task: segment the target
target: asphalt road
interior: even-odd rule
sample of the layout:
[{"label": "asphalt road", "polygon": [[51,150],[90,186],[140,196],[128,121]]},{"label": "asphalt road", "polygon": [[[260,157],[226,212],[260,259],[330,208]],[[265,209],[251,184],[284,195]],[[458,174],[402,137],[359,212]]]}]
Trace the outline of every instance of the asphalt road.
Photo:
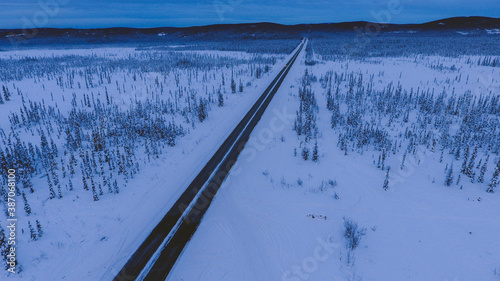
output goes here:
[{"label": "asphalt road", "polygon": [[296,52],[266,89],[262,95],[236,127],[175,203],[165,216],[136,251],[113,280],[118,281],[131,281],[135,280],[156,281],[165,280],[186,245],[194,234],[217,191],[241,152],[251,133],[274,96],[304,46],[303,41]]}]

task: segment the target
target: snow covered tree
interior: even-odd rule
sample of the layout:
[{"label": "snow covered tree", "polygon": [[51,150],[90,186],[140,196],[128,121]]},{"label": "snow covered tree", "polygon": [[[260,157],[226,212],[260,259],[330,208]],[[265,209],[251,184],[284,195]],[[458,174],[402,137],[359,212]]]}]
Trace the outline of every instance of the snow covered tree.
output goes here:
[{"label": "snow covered tree", "polygon": [[220,107],[224,106],[224,98],[222,94],[220,88],[217,93],[218,97],[218,106]]},{"label": "snow covered tree", "polygon": [[318,145],[316,141],[313,149],[312,161],[317,162],[319,158]]},{"label": "snow covered tree", "polygon": [[50,177],[48,173],[46,173],[47,180],[49,188],[50,193],[50,197],[48,198],[52,199],[56,197],[56,194],[53,188],[53,185],[51,179],[50,181]]},{"label": "snow covered tree", "polygon": [[243,91],[243,84],[240,78],[239,83],[239,92],[242,93]]},{"label": "snow covered tree", "polygon": [[381,169],[384,170],[385,168],[385,162],[387,155],[386,157],[386,153],[385,148],[382,152],[381,161]]},{"label": "snow covered tree", "polygon": [[113,183],[113,187],[114,187],[115,194],[118,194],[119,192],[119,188],[116,178]]},{"label": "snow covered tree", "polygon": [[31,208],[28,202],[24,192],[23,191],[22,196],[24,203],[24,208],[25,212],[27,215],[28,217],[31,213]]},{"label": "snow covered tree", "polygon": [[57,186],[58,194],[59,195],[57,195],[59,199],[63,198],[61,187],[60,185]]},{"label": "snow covered tree", "polygon": [[44,232],[43,232],[41,224],[38,219],[37,221],[36,219],[36,225],[39,239],[40,238],[42,237]]},{"label": "snow covered tree", "polygon": [[70,178],[69,177],[68,182],[69,191],[73,191],[74,188],[73,187],[72,179]]},{"label": "snow covered tree", "polygon": [[91,179],[91,184],[93,199],[94,201],[98,201],[99,199],[96,189],[95,183],[94,182],[92,177]]},{"label": "snow covered tree", "polygon": [[24,188],[25,188],[29,189],[30,193],[34,193],[33,185],[31,179],[28,177],[27,177],[23,180],[23,184]]},{"label": "snow covered tree", "polygon": [[8,257],[7,257],[10,251],[7,238],[4,230],[0,224],[0,256],[6,269],[9,267],[7,263],[8,261]]},{"label": "snow covered tree", "polygon": [[492,193],[494,192],[494,190],[498,184],[500,173],[500,160],[499,160],[496,167],[492,178],[490,182],[489,186],[487,190],[487,192]]},{"label": "snow covered tree", "polygon": [[85,175],[82,174],[82,178],[83,186],[84,190],[89,190],[89,189]]},{"label": "snow covered tree", "polygon": [[113,192],[112,187],[109,181],[108,182],[105,176],[103,178],[103,186],[108,188],[108,193],[112,194]]},{"label": "snow covered tree", "polygon": [[202,98],[200,98],[198,112],[198,118],[200,122],[203,122],[206,118],[207,116],[207,112],[206,105]]},{"label": "snow covered tree", "polygon": [[301,154],[303,159],[306,161],[308,160],[309,156],[309,150],[308,148],[304,146],[302,150],[302,154]]},{"label": "snow covered tree", "polygon": [[28,221],[28,224],[30,232],[30,236],[32,241],[36,241],[38,238],[38,236],[30,221]]},{"label": "snow covered tree", "polygon": [[475,173],[474,171],[475,159],[477,156],[478,150],[477,146],[476,146],[472,154],[468,165],[467,166],[466,171],[466,175],[471,178],[471,181],[474,182]]},{"label": "snow covered tree", "polygon": [[70,155],[70,160],[68,166],[68,168],[70,172],[71,178],[75,173],[74,165],[75,167],[77,164],[76,158],[75,157],[72,151]]},{"label": "snow covered tree", "polygon": [[8,89],[4,86],[2,86],[3,93],[4,95],[5,101],[10,101],[10,97],[11,95]]},{"label": "snow covered tree", "polygon": [[386,176],[384,182],[383,189],[386,190],[388,189],[389,185],[389,177],[390,167],[388,167],[387,170]]},{"label": "snow covered tree", "polygon": [[469,148],[467,145],[464,155],[464,159],[461,170],[461,173],[467,175],[467,166],[469,154]]},{"label": "snow covered tree", "polygon": [[236,93],[236,83],[234,79],[234,75],[232,72],[231,83],[231,90],[233,94]]},{"label": "snow covered tree", "polygon": [[453,182],[453,162],[450,167],[446,176],[445,183],[446,186],[450,186]]},{"label": "snow covered tree", "polygon": [[327,109],[331,111],[333,111],[334,107],[334,102],[331,91],[331,88],[329,88],[327,92],[326,98],[327,100]]},{"label": "snow covered tree", "polygon": [[99,193],[100,196],[104,195],[104,194],[101,183],[98,183],[98,187]]},{"label": "snow covered tree", "polygon": [[479,183],[483,183],[484,181],[485,174],[487,170],[487,164],[489,160],[489,155],[488,155],[485,161],[481,167],[479,176],[478,177],[478,181]]},{"label": "snow covered tree", "polygon": [[406,149],[405,151],[402,158],[400,169],[403,170],[404,168],[404,166],[407,154],[407,153]]}]

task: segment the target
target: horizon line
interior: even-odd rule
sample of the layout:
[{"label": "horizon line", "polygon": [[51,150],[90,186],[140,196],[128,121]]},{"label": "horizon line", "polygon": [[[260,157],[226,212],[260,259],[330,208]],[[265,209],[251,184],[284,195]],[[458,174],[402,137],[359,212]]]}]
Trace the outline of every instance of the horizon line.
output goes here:
[{"label": "horizon line", "polygon": [[[239,23],[235,22],[229,23],[217,23],[200,25],[184,26],[163,26],[141,27],[122,26],[100,27],[83,28],[75,27],[34,27],[37,29],[57,29],[61,30],[65,29],[82,30],[91,30],[114,29],[122,28],[125,29],[142,29],[140,30],[153,29],[167,28],[178,29],[183,29],[201,27],[219,26],[230,25],[240,25],[263,24],[271,24],[283,26],[319,25],[337,24],[360,23],[371,23],[383,25],[420,25],[445,20],[460,18],[484,18],[489,19],[500,20],[500,17],[478,16],[452,16],[454,17],[440,18],[435,20],[427,21],[419,23],[388,23],[372,21],[360,20],[349,21],[333,22],[311,23],[286,24],[268,21]],[[29,30],[34,28],[24,28],[0,28],[0,30]]]}]

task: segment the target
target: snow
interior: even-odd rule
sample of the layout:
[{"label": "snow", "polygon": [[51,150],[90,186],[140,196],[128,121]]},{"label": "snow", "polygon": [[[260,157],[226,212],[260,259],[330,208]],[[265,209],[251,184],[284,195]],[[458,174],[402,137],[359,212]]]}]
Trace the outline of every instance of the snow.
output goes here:
[{"label": "snow", "polygon": [[135,53],[135,48],[125,47],[106,47],[108,48],[68,49],[41,49],[19,50],[8,51],[0,53],[0,59],[19,59],[29,57],[45,58],[50,57],[59,57],[71,55],[85,56],[89,56],[108,57],[108,58],[117,57],[123,58]]},{"label": "snow", "polygon": [[[45,49],[23,50],[19,50],[0,52],[0,59],[20,59],[28,57],[35,58],[47,58],[60,57],[72,55],[85,56],[92,56],[110,59],[117,58],[126,58],[130,56],[139,57],[143,54],[152,52],[161,53],[157,48],[145,48],[121,47],[106,47],[104,48],[92,48],[70,49]],[[231,51],[198,50],[200,51],[175,51],[182,53],[193,53],[234,58],[248,58],[253,56],[272,57],[274,55],[266,54],[259,54],[259,55],[242,52]],[[188,45],[167,45],[168,48],[178,48],[185,47]]]},{"label": "snow", "polygon": [[[312,83],[319,108],[318,118],[320,159],[318,163],[303,160],[292,152],[304,143],[292,129],[298,104],[298,87],[305,69],[303,52],[284,81],[218,193],[199,228],[175,265],[168,280],[250,280],[389,280],[427,281],[458,280],[498,281],[500,262],[500,194],[484,192],[486,186],[463,179],[463,187],[443,185],[445,164],[453,162],[452,155],[445,154],[444,163],[439,163],[440,153],[424,149],[415,157],[409,155],[406,169],[399,170],[401,160],[396,156],[388,157],[387,162],[396,172],[387,191],[381,189],[386,173],[373,165],[377,152],[368,149],[362,154],[352,152],[346,155],[337,146],[338,133],[331,128],[325,93],[318,82]],[[41,192],[27,195],[34,214],[20,219],[18,255],[24,270],[18,275],[0,273],[0,280],[61,280],[80,281],[111,280],[176,200],[283,66],[287,58],[265,55],[279,59],[270,72],[259,80],[245,74],[246,65],[234,66],[246,84],[244,93],[227,94],[223,108],[213,105],[207,120],[189,128],[189,133],[178,139],[175,147],[167,147],[161,157],[149,163],[140,160],[141,172],[122,187],[119,195],[105,195],[93,203],[88,193],[76,186],[74,192],[64,191],[64,198],[48,200],[48,194]],[[462,93],[469,91],[475,95],[500,93],[500,68],[476,65],[481,56],[447,57],[416,55],[412,57],[367,58],[360,60],[321,61],[307,69],[319,78],[329,72],[364,74],[365,80],[372,75],[376,89],[381,90],[390,83],[400,83],[404,89],[433,89],[438,93],[444,91]],[[38,81],[29,80],[2,82],[12,88],[14,84],[31,100],[59,104],[62,111],[68,110],[72,92],[80,96],[90,91],[85,89],[61,90],[54,79]],[[76,54],[110,59],[136,56],[157,50],[136,50],[132,48],[95,48],[90,49],[12,51],[0,53],[0,59],[18,59],[28,57],[55,57]],[[121,107],[126,108],[136,100],[144,100],[150,96],[143,94],[160,74],[148,73],[146,78],[133,82],[130,73],[118,71],[112,79],[126,77],[126,93],[109,86],[110,93]],[[343,217],[354,219],[366,232],[349,263],[343,235]],[[11,101],[1,106],[0,126],[5,132],[10,126],[8,115],[21,107],[21,98],[14,94]],[[239,52],[204,51],[180,51],[188,53],[218,57],[250,59],[256,55]],[[27,220],[42,220],[45,235],[37,241],[30,241]],[[165,82],[166,92],[176,90],[171,74]],[[33,181],[36,186],[47,186],[42,175]],[[491,178],[494,156],[488,166],[487,179]],[[27,141],[39,138],[25,133],[22,139]],[[203,94],[203,86],[193,84],[193,89]],[[177,71],[183,79],[187,80],[187,71]],[[230,79],[230,69],[224,69],[226,79]],[[90,90],[96,95],[100,88]]]},{"label": "snow", "polygon": [[496,28],[497,29],[486,29],[486,32],[489,34],[500,34],[500,29]]},{"label": "snow", "polygon": [[[206,122],[196,124],[189,134],[179,139],[175,147],[169,147],[161,158],[148,164],[142,163],[141,173],[120,188],[120,194],[101,197],[100,201],[92,203],[86,192],[75,186],[75,192],[70,193],[64,192],[64,199],[48,200],[47,194],[36,192],[32,195],[27,195],[34,213],[29,217],[20,218],[19,224],[24,230],[24,234],[18,234],[18,254],[23,271],[17,275],[2,272],[0,276],[12,280],[66,280],[91,281],[112,279],[164,215],[244,115],[258,98],[285,62],[281,58],[276,66],[260,80],[247,78],[243,81],[252,82],[251,86],[246,86],[244,92],[233,95],[229,93],[223,108],[213,107]],[[24,53],[20,51],[2,53],[7,57],[71,55],[75,53],[79,55],[126,56],[135,51],[127,48],[105,48],[103,49],[69,50],[47,50]],[[41,82],[35,83],[30,79],[14,82],[30,99],[37,100],[44,98],[47,103],[51,98],[37,96],[36,93],[42,91]],[[34,216],[42,221],[45,233],[43,237],[37,241],[30,241],[27,226],[27,219],[34,220]],[[55,101],[64,104],[61,99],[62,95],[66,95],[66,104],[71,100],[70,92],[60,92],[54,81],[45,81],[46,92],[54,92]],[[110,89],[110,94],[126,106],[134,94],[119,94]],[[20,97],[13,95],[12,99],[7,105],[13,112],[21,106]],[[7,116],[10,111],[2,110],[1,128],[9,128]],[[48,184],[41,178],[33,182],[35,186]],[[213,52],[220,56],[225,56],[225,52]],[[151,73],[149,78],[151,82],[156,74]],[[131,77],[127,77],[129,84],[134,84]],[[226,56],[235,57],[236,53],[232,52]],[[242,52],[240,56],[251,56]],[[79,94],[85,90],[74,90]],[[21,205],[17,213],[22,213]],[[141,90],[139,81],[136,86]]]},{"label": "snow", "polygon": [[[238,168],[232,171],[216,196],[202,223],[181,256],[167,280],[332,280],[336,281],[347,280],[430,280],[499,280],[494,272],[500,263],[500,242],[497,235],[500,231],[500,194],[486,194],[484,186],[464,181],[462,189],[444,186],[444,163],[450,162],[451,156],[439,164],[439,152],[426,151],[410,161],[409,167],[400,173],[400,179],[391,185],[387,192],[382,189],[385,173],[373,166],[373,153],[368,150],[362,155],[353,152],[346,156],[336,145],[337,135],[329,126],[330,115],[326,109],[325,91],[316,85],[314,89],[320,110],[318,118],[320,162],[304,161],[292,153],[301,143],[292,129],[294,110],[298,107],[297,86],[305,68],[303,62],[294,66],[253,133],[238,162]],[[466,58],[451,58],[420,56],[416,58],[388,58],[348,61],[349,71],[375,75],[379,88],[391,81],[400,81],[404,88],[414,87],[455,88],[456,92],[470,90],[476,93],[499,92],[499,69],[465,64]],[[347,263],[347,252],[343,235],[343,217],[351,218],[367,229],[355,254],[354,262]],[[318,77],[328,70],[347,71],[347,62],[323,62],[308,69]],[[275,112],[286,108],[293,115],[283,124],[274,124]],[[440,70],[429,68],[438,62],[450,67],[455,64],[459,71]],[[389,165],[396,170],[401,160],[391,156]],[[459,73],[463,76],[462,81],[454,80]],[[330,185],[329,181],[337,181],[337,186]]]}]

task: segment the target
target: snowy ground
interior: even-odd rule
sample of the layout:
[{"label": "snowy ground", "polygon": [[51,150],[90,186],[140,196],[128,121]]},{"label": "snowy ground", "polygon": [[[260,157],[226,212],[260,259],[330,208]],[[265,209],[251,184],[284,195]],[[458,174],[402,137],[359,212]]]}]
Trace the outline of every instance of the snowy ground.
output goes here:
[{"label": "snowy ground", "polygon": [[[202,223],[167,280],[202,280],[375,280],[455,281],[484,280],[500,280],[500,208],[500,193],[485,193],[486,185],[462,180],[462,189],[455,185],[448,187],[443,185],[445,163],[450,163],[452,156],[445,153],[443,164],[439,163],[440,153],[426,150],[410,160],[387,191],[382,189],[385,173],[373,165],[377,154],[367,149],[362,155],[352,152],[346,156],[337,146],[338,135],[330,128],[330,114],[326,109],[325,90],[313,84],[319,108],[318,123],[320,134],[318,139],[320,155],[319,162],[305,161],[292,153],[303,143],[292,129],[298,102],[297,85],[306,68],[303,62],[294,66],[253,133],[238,162],[238,168],[232,171],[215,198]],[[500,93],[499,69],[466,63],[467,58],[450,58],[419,56],[415,58],[368,59],[364,61],[322,62],[308,69],[319,78],[328,71],[363,73],[367,77],[374,73],[376,87],[382,88],[392,81],[400,81],[404,88],[416,87],[462,92],[469,90],[473,93]],[[366,232],[349,262],[345,244],[343,217],[354,219]],[[398,171],[401,159],[391,156],[386,163]],[[288,111],[290,115],[284,122],[276,120],[276,112]],[[490,179],[496,162],[491,160],[486,178]],[[441,64],[450,68],[454,65],[460,71],[432,68]]]},{"label": "snowy ground", "polygon": [[[24,271],[16,275],[1,271],[0,276],[2,280],[69,280],[80,281],[111,280],[160,220],[186,187],[264,90],[284,63],[282,55],[278,60],[277,66],[259,80],[243,74],[245,88],[243,93],[225,93],[225,103],[223,107],[213,106],[207,119],[202,123],[197,122],[188,134],[178,140],[176,146],[166,148],[164,153],[160,158],[148,163],[141,161],[141,172],[133,179],[129,179],[128,183],[120,182],[120,195],[103,195],[98,202],[93,202],[91,196],[81,188],[81,183],[75,185],[75,191],[63,190],[63,198],[50,200],[46,191],[40,188],[32,194],[26,194],[33,211],[27,218],[23,213],[21,204],[18,208],[19,224],[17,248],[19,261]],[[50,81],[35,82],[31,79],[6,83],[11,87],[12,83],[22,90],[26,98],[34,101],[59,102],[61,108],[71,100],[70,91],[60,91],[54,80]],[[125,86],[136,90],[126,94],[110,87],[110,93],[122,107],[126,107],[152,84],[157,73],[146,74],[147,78],[141,79],[134,83],[129,73],[119,73],[115,76],[125,75],[129,82]],[[22,54],[15,52],[15,56],[51,57],[62,52],[66,55],[72,54],[111,57],[125,57],[135,52],[131,49],[93,49],[84,51],[78,50],[51,51],[47,50]],[[21,104],[20,96],[13,95],[10,101],[1,106],[11,110],[2,110],[1,128],[5,131],[9,128],[8,113],[17,111]],[[44,234],[38,241],[31,241],[26,221],[36,219],[42,222]],[[249,57],[253,55],[233,52],[209,52],[220,57]],[[40,174],[40,179],[33,180],[35,187],[46,187],[47,183]],[[88,92],[84,89],[73,89],[79,96]],[[141,149],[138,153],[140,160],[147,158]],[[96,93],[103,90],[103,86],[92,89]],[[169,82],[167,90],[174,90],[174,86]],[[55,101],[48,96],[53,90]],[[9,52],[1,55],[10,57]],[[40,137],[26,138],[36,140]],[[230,79],[230,70],[226,79]],[[45,95],[38,95],[45,91]]]},{"label": "snowy ground", "polygon": [[[207,213],[202,223],[171,273],[169,280],[250,280],[416,280],[437,281],[500,280],[500,195],[485,192],[486,184],[472,183],[465,178],[460,185],[443,186],[445,165],[454,161],[448,153],[439,163],[440,153],[424,149],[417,157],[409,156],[404,170],[398,171],[401,160],[398,156],[388,157],[387,164],[397,171],[387,192],[382,189],[385,173],[373,165],[379,153],[368,149],[361,154],[353,152],[346,156],[337,145],[338,133],[330,127],[331,114],[326,108],[326,95],[319,82],[312,83],[318,104],[319,162],[305,161],[293,152],[304,144],[292,129],[298,104],[298,86],[306,68],[302,54],[283,83]],[[120,194],[106,194],[94,203],[90,194],[75,183],[75,191],[63,190],[64,198],[49,200],[43,175],[32,181],[39,188],[34,194],[27,194],[33,213],[27,218],[19,205],[18,257],[23,270],[19,275],[0,273],[0,280],[62,280],[79,281],[110,280],[142,242],[266,87],[284,63],[284,56],[277,56],[278,63],[260,80],[250,74],[250,65],[240,64],[234,70],[245,86],[243,93],[228,93],[232,68],[222,68],[226,81],[223,108],[212,104],[207,121],[182,123],[190,132],[177,140],[175,147],[166,147],[160,158],[146,164],[142,150],[138,152],[142,171],[126,183],[121,181]],[[462,93],[468,90],[475,95],[500,92],[500,68],[476,65],[477,57],[450,58],[420,55],[409,58],[369,58],[362,60],[322,61],[307,70],[319,78],[329,71],[364,76],[365,81],[373,77],[374,87],[381,90],[391,82],[400,83],[404,89],[434,89],[437,94],[443,91]],[[133,72],[118,70],[107,87],[119,106],[126,108],[136,100],[146,101],[152,93],[159,94],[160,87],[154,83],[157,76],[164,84],[165,92],[188,88],[203,97],[220,83],[220,71],[210,70],[200,83],[187,84],[191,71],[175,70],[167,75],[151,73],[132,81]],[[45,80],[29,78],[19,82],[0,82],[12,89],[21,89],[26,98],[50,104],[58,103],[61,111],[68,110],[73,91],[79,97],[90,92],[103,99],[105,83],[88,89],[80,76],[81,88],[68,89],[69,77],[63,75],[64,85],[61,89],[55,76]],[[0,52],[0,59],[18,59],[28,57],[49,58],[75,54],[110,59],[147,58],[148,51],[137,51],[131,48],[104,48],[98,49]],[[358,248],[349,256],[343,235],[343,217],[354,219],[366,232]],[[8,134],[10,112],[18,111],[22,104],[21,98],[14,93],[11,100],[0,106],[0,127]],[[236,59],[252,59],[256,55],[236,52],[196,51],[196,55]],[[37,241],[30,241],[27,220],[43,222],[44,235]],[[487,183],[491,177],[498,155],[492,155],[486,176]],[[28,131],[23,132],[23,140],[40,139]],[[173,118],[178,122],[183,122],[184,117],[177,113]],[[175,74],[181,77],[180,87],[174,80]]]}]

